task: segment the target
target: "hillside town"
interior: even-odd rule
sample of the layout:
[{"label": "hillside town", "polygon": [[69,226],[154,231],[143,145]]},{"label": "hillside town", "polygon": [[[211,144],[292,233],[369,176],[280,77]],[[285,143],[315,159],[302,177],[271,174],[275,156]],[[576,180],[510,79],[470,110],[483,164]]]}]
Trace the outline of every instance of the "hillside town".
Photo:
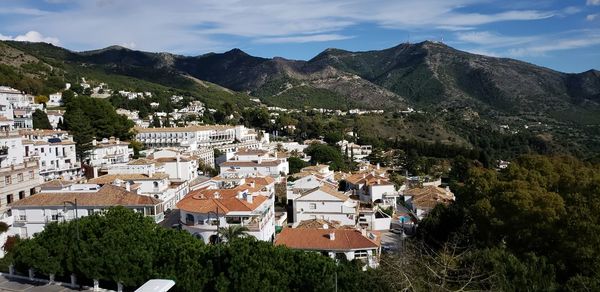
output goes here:
[{"label": "hillside town", "polygon": [[[248,236],[280,246],[306,251],[316,251],[327,257],[361,261],[365,268],[377,268],[382,252],[393,252],[399,240],[414,235],[419,222],[438,204],[449,204],[455,199],[452,191],[439,180],[423,183],[418,176],[400,182],[391,180],[392,169],[368,161],[373,147],[343,140],[335,144],[340,153],[351,153],[355,169],[334,171],[327,163],[309,164],[311,157],[304,152],[310,145],[327,144],[321,139],[311,139],[301,142],[279,140],[272,142],[270,133],[240,125],[211,125],[195,123],[183,126],[152,127],[148,119],[140,119],[137,114],[124,109],[117,110],[135,123],[133,140],[127,142],[114,137],[95,137],[84,161],[80,159],[72,133],[59,129],[65,109],[47,109],[62,105],[61,93],[54,94],[46,104],[35,103],[33,96],[8,87],[0,87],[0,94],[0,218],[9,228],[0,238],[0,247],[11,237],[32,238],[50,223],[70,221],[94,214],[101,214],[112,207],[121,206],[147,216],[164,227],[184,230],[206,244],[216,244],[222,241],[222,229],[241,227]],[[36,109],[46,112],[53,129],[37,129],[33,127],[32,114]],[[201,114],[207,109],[197,101],[176,114]],[[151,96],[149,92],[141,93],[118,91],[128,99]],[[289,159],[302,160],[305,166],[292,172]],[[133,142],[144,145],[140,153],[134,153]],[[106,84],[91,90],[101,94]]]}]

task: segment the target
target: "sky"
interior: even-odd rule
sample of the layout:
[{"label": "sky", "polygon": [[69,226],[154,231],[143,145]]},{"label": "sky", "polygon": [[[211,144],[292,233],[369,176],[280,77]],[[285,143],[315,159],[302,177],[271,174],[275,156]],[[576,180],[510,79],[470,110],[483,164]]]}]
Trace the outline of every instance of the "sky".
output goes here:
[{"label": "sky", "polygon": [[600,69],[600,0],[546,0],[524,1],[500,0],[267,0],[0,0],[0,40],[43,41],[76,51],[97,49],[113,45],[119,45],[133,49],[156,52],[168,52],[185,55],[198,55],[210,52],[223,52],[237,47],[250,54],[263,57],[278,56],[293,59],[308,60],[327,48],[337,48],[354,51],[376,50],[391,47],[404,42],[414,43],[426,40],[442,41],[448,45],[465,51],[498,57],[514,58],[565,72],[580,72],[592,69]]}]

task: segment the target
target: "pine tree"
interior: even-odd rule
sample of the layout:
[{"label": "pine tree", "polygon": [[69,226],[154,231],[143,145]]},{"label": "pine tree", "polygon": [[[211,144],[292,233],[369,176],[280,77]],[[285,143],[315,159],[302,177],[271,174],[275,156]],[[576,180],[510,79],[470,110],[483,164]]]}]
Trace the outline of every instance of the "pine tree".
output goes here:
[{"label": "pine tree", "polygon": [[72,132],[74,140],[76,143],[76,152],[79,160],[83,162],[89,155],[89,151],[93,149],[92,142],[94,138],[94,130],[88,117],[81,110],[77,109],[70,115],[69,124],[69,130]]},{"label": "pine tree", "polygon": [[52,127],[50,123],[47,114],[43,111],[38,109],[37,108],[33,114],[32,113],[33,127],[35,129],[52,129]]},{"label": "pine tree", "polygon": [[152,127],[159,128],[161,127],[161,123],[159,118],[155,115],[153,115],[152,121],[150,126]]}]

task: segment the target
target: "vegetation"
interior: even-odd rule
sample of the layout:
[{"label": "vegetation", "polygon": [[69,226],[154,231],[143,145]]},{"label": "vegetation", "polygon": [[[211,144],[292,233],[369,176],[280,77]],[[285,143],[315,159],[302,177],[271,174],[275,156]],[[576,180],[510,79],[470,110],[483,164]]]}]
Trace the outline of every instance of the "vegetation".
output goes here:
[{"label": "vegetation", "polygon": [[50,123],[47,115],[44,111],[37,109],[36,109],[32,115],[33,127],[35,129],[52,129],[52,127]]},{"label": "vegetation", "polygon": [[587,164],[570,157],[551,157],[526,155],[517,159],[506,169],[500,172],[471,165],[463,176],[455,175],[452,187],[456,195],[456,202],[448,207],[438,205],[420,225],[421,237],[431,246],[438,246],[455,238],[461,238],[460,244],[471,246],[476,254],[483,258],[476,262],[494,273],[502,290],[553,290],[557,288],[568,290],[577,287],[598,287],[600,278],[597,272],[600,262],[600,251],[597,247],[600,243],[600,165]]},{"label": "vegetation", "polygon": [[310,156],[312,163],[324,163],[329,165],[331,169],[338,171],[341,170],[349,170],[351,166],[349,162],[343,157],[341,152],[338,148],[331,146],[323,144],[314,143],[304,150],[306,154]]},{"label": "vegetation", "polygon": [[[331,259],[318,254],[275,247],[270,243],[256,241],[250,238],[239,238],[226,244],[206,245],[185,231],[165,229],[157,225],[149,218],[121,207],[108,209],[102,216],[97,214],[66,223],[52,223],[46,226],[45,230],[35,235],[33,239],[23,240],[17,243],[8,256],[18,270],[24,272],[32,266],[39,274],[55,274],[59,276],[67,276],[73,273],[86,282],[96,279],[113,283],[120,282],[127,287],[134,288],[153,278],[173,279],[176,283],[175,291],[255,291],[259,290],[280,291],[332,291],[336,284],[336,271],[338,288],[343,291],[382,290],[377,288],[378,283],[365,281],[370,272],[362,272],[359,265],[343,262],[338,265]],[[76,236],[75,224],[79,224],[79,241],[75,240]]]}]

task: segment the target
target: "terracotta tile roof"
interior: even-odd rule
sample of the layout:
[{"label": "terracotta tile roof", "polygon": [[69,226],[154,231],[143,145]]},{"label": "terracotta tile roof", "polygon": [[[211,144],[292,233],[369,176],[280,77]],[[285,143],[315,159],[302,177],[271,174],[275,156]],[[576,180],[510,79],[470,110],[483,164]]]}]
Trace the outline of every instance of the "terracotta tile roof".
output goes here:
[{"label": "terracotta tile roof", "polygon": [[160,163],[154,160],[143,158],[138,158],[140,159],[133,160],[127,163],[127,165],[148,165],[153,164],[156,166],[163,166],[164,164],[165,163]]},{"label": "terracotta tile roof", "polygon": [[[275,241],[276,246],[282,245],[293,249],[327,251],[339,251],[363,249],[377,249],[380,245],[380,235],[373,232],[375,238],[371,239],[362,235],[361,231],[352,229],[307,229],[285,228],[277,237]],[[334,239],[330,239],[331,232],[335,234]]]},{"label": "terracotta tile roof", "polygon": [[62,134],[66,134],[69,132],[62,130],[58,130],[40,129],[23,129],[18,132],[22,135],[47,135]]},{"label": "terracotta tile roof", "polygon": [[379,175],[371,173],[357,173],[349,176],[345,178],[346,181],[350,183],[355,185],[362,184],[374,185],[377,184],[393,184],[388,181],[386,177]]},{"label": "terracotta tile roof", "polygon": [[340,221],[333,220],[315,219],[311,219],[309,220],[305,220],[300,222],[295,228],[300,229],[304,228],[305,229],[323,229],[324,225],[326,224],[329,229],[355,229],[354,226],[349,226],[341,225]]},{"label": "terracotta tile roof", "polygon": [[105,185],[110,184],[119,179],[123,181],[138,180],[159,180],[169,178],[168,174],[164,173],[156,173],[151,177],[145,174],[109,174],[105,175],[92,179],[88,181],[89,183]]},{"label": "terracotta tile roof", "polygon": [[446,189],[434,186],[427,186],[414,188],[409,189],[404,192],[404,196],[412,196],[411,202],[414,207],[425,209],[430,209],[434,208],[438,204],[447,204],[454,200],[454,196],[451,192],[447,192]]},{"label": "terracotta tile roof", "polygon": [[147,196],[140,195],[127,191],[123,188],[111,185],[106,185],[96,192],[88,192],[40,193],[22,199],[11,204],[13,208],[18,207],[53,206],[64,206],[64,201],[73,201],[77,200],[77,204],[81,206],[153,206],[161,203],[160,200]]},{"label": "terracotta tile roof", "polygon": [[[156,161],[160,163],[172,162],[176,162],[177,160],[177,158],[175,157],[161,157],[163,158],[158,158],[153,160]],[[183,157],[183,156],[179,158],[180,162],[189,162],[193,160],[187,157]]]},{"label": "terracotta tile roof", "polygon": [[[244,199],[237,198],[239,192],[245,192],[252,194],[260,191],[266,186],[276,182],[272,177],[254,177],[252,178],[245,178],[245,183],[230,189],[200,189],[191,192],[177,204],[178,208],[191,212],[204,213],[211,211],[215,212],[218,208],[219,212],[227,213],[234,211],[253,211],[269,198],[259,194],[253,195],[253,202],[251,203]],[[254,182],[254,187],[251,186]]]},{"label": "terracotta tile roof", "polygon": [[261,163],[259,163],[255,161],[227,161],[220,164],[221,167],[239,166],[242,167],[251,167],[272,166],[277,166],[283,163],[282,161],[278,160],[270,160],[266,161],[261,161]]},{"label": "terracotta tile roof", "polygon": [[305,197],[306,196],[314,192],[319,190],[335,197],[343,201],[350,199],[349,196],[348,196],[341,192],[327,185],[322,185],[322,186],[303,192],[299,198]]},{"label": "terracotta tile roof", "polygon": [[253,211],[265,202],[267,198],[260,195],[254,195],[251,203],[244,199],[237,198],[238,190],[232,189],[202,189],[191,193],[176,204],[178,208],[188,212],[199,213],[217,212],[224,214],[236,211]]},{"label": "terracotta tile roof", "polygon": [[264,150],[256,149],[250,149],[242,148],[244,149],[240,149],[234,154],[237,155],[243,156],[250,155],[257,155],[262,156],[268,154],[269,152]]}]

